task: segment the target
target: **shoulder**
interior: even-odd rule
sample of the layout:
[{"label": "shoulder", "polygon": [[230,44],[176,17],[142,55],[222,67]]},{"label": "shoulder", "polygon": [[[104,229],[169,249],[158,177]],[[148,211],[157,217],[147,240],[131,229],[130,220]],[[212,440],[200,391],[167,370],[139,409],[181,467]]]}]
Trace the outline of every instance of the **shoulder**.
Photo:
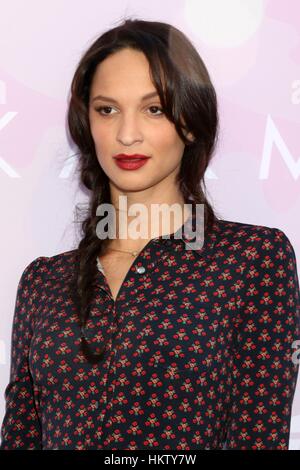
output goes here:
[{"label": "shoulder", "polygon": [[259,269],[268,270],[284,268],[289,272],[297,273],[297,262],[294,248],[289,238],[285,232],[279,228],[222,219],[218,219],[215,223],[215,239],[213,251],[213,255],[216,260],[220,259],[223,262],[229,265],[239,265],[250,268],[254,265]]},{"label": "shoulder", "polygon": [[254,251],[276,253],[281,250],[294,255],[294,249],[288,237],[284,231],[276,227],[272,227],[261,225],[221,219],[218,219],[215,224],[215,248],[226,247],[231,251],[251,250]]},{"label": "shoulder", "polygon": [[40,256],[31,261],[25,268],[22,274],[22,278],[30,279],[31,281],[39,279],[43,279],[44,280],[54,278],[54,279],[62,277],[70,276],[74,273],[74,268],[78,251],[77,249],[73,249],[68,251],[62,252],[52,256]]}]

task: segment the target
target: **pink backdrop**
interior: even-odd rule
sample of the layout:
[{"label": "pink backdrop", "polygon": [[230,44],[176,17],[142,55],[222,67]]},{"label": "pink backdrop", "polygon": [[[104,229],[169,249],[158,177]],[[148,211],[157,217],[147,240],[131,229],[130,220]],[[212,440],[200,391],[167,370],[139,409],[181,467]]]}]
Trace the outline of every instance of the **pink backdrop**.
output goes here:
[{"label": "pink backdrop", "polygon": [[[65,123],[69,87],[76,64],[84,50],[106,29],[114,26],[122,17],[131,15],[143,19],[169,22],[185,32],[197,48],[209,70],[219,96],[221,125],[220,141],[213,161],[206,174],[206,182],[211,201],[224,219],[276,227],[284,231],[294,246],[300,275],[300,250],[299,227],[300,201],[300,152],[299,135],[300,113],[300,5],[298,0],[196,0],[152,0],[148,2],[115,0],[109,3],[92,0],[88,2],[74,2],[70,0],[26,1],[11,0],[2,2],[0,20],[0,157],[1,220],[2,224],[0,283],[1,288],[0,343],[0,419],[4,415],[4,389],[9,378],[11,326],[18,280],[26,265],[38,256],[49,256],[74,248],[78,240],[73,222],[75,203],[85,201],[85,196],[77,189],[74,152],[67,142]],[[294,401],[290,445],[290,449],[300,449],[300,388],[298,384]]]}]

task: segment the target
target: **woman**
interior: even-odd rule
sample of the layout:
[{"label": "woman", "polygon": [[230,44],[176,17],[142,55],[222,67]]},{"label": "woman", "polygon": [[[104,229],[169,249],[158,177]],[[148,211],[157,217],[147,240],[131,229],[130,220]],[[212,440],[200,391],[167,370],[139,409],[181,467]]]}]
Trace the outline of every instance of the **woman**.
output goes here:
[{"label": "woman", "polygon": [[[292,357],[294,343],[300,332],[299,287],[294,250],[288,238],[280,229],[218,219],[205,194],[204,174],[213,155],[218,135],[218,118],[216,94],[205,65],[188,39],[176,28],[164,23],[128,19],[98,38],[80,60],[72,82],[68,118],[70,133],[79,150],[81,182],[90,192],[89,212],[82,224],[83,236],[77,248],[51,257],[40,256],[27,266],[19,283],[13,327],[10,381],[5,391],[6,411],[2,426],[2,449],[230,449],[288,449],[291,412],[299,365]],[[173,218],[167,231],[153,220],[145,238],[120,237],[125,224],[134,220],[130,209],[138,202],[149,211],[156,204],[163,203],[180,208],[181,220]],[[110,204],[121,216],[112,221],[116,236],[103,238],[103,214],[99,208]],[[186,229],[187,222],[197,235],[204,228],[204,242],[195,248]],[[119,161],[122,156],[140,156],[136,161]],[[203,208],[203,224],[198,224],[199,219],[198,206]],[[120,204],[126,197],[127,209]]]}]

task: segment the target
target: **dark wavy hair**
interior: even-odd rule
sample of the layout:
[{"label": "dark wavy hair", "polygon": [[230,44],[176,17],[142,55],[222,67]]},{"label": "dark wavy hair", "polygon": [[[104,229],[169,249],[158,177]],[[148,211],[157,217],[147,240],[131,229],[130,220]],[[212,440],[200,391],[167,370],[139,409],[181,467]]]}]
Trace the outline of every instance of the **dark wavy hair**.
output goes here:
[{"label": "dark wavy hair", "polygon": [[[165,116],[174,124],[177,132],[185,145],[180,168],[177,179],[177,183],[185,201],[192,199],[197,203],[204,204],[204,229],[206,235],[212,228],[216,217],[216,213],[207,199],[204,175],[215,149],[218,138],[219,124],[216,93],[205,64],[194,46],[180,30],[169,24],[161,22],[127,18],[120,24],[104,33],[96,39],[80,59],[72,80],[69,106],[67,116],[69,131],[72,139],[78,148],[80,182],[89,193],[89,201],[86,216],[81,222],[82,236],[76,254],[75,272],[73,285],[75,300],[81,325],[81,349],[86,360],[95,365],[101,359],[105,350],[105,343],[93,353],[83,333],[88,316],[97,272],[96,258],[104,251],[104,241],[97,237],[96,227],[101,217],[96,215],[97,206],[103,203],[111,203],[109,181],[98,161],[92,136],[90,131],[89,114],[89,95],[91,82],[96,68],[102,61],[110,55],[125,48],[129,48],[143,52],[149,62],[151,79],[159,95]],[[186,132],[191,132],[194,137],[193,141],[186,139]]]}]

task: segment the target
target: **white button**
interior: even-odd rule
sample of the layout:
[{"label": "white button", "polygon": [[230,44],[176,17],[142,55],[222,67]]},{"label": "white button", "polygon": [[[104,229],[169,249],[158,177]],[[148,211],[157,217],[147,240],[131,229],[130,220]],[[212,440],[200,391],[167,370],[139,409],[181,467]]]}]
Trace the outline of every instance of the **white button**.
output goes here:
[{"label": "white button", "polygon": [[140,274],[144,273],[145,272],[145,268],[142,266],[140,266],[136,268],[137,272]]}]

